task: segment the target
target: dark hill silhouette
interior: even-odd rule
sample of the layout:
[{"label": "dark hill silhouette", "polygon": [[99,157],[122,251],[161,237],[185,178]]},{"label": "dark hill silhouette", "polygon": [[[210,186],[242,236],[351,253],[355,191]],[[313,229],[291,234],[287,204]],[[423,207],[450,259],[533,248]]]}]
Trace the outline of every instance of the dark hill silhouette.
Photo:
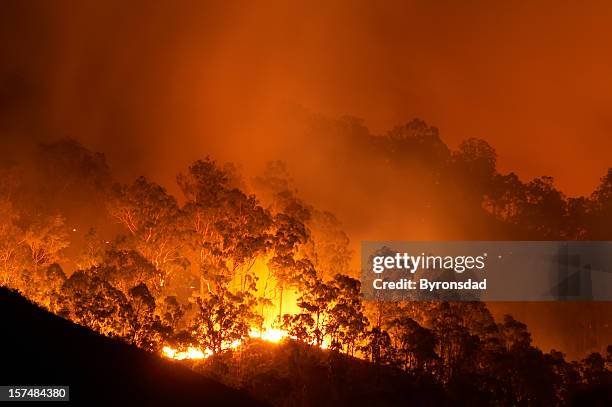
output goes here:
[{"label": "dark hill silhouette", "polygon": [[198,374],[178,364],[96,333],[52,314],[33,304],[17,293],[0,287],[0,342],[2,354],[0,358],[0,385],[70,385],[70,400],[89,405],[173,405],[231,406],[236,405],[257,406],[262,404],[249,397],[246,393],[235,390]]}]

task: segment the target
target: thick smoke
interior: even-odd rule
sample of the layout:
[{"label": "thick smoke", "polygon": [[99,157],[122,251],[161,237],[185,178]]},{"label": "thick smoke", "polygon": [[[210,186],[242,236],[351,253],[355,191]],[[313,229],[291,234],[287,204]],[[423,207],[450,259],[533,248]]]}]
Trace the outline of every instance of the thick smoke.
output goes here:
[{"label": "thick smoke", "polygon": [[[477,220],[456,216],[471,204],[459,200],[449,203],[445,194],[420,168],[399,168],[377,153],[377,137],[417,116],[441,128],[442,140],[455,150],[463,139],[481,136],[498,150],[500,171],[516,171],[525,178],[546,174],[556,175],[566,194],[589,194],[609,164],[606,111],[612,83],[606,69],[612,57],[606,50],[611,6],[596,10],[574,9],[583,5],[556,7],[553,14],[547,6],[510,8],[481,4],[462,8],[423,2],[384,5],[375,9],[349,2],[318,7],[280,3],[263,9],[246,2],[224,3],[103,2],[86,4],[82,2],[27,3],[18,1],[3,3],[0,26],[0,167],[35,159],[36,144],[69,136],[95,151],[104,152],[116,178],[128,181],[145,174],[178,194],[174,176],[194,160],[209,155],[219,160],[240,163],[248,180],[261,173],[267,161],[279,158],[286,162],[301,196],[307,201],[338,216],[355,245],[362,239],[442,239],[490,236],[491,231]],[[527,321],[538,337],[538,317]],[[335,119],[347,113],[366,120]],[[564,342],[550,341],[546,345],[563,346]]]},{"label": "thick smoke", "polygon": [[[264,8],[245,2],[106,2],[94,4],[73,1],[37,2],[4,1],[0,25],[0,129],[3,140],[42,139],[61,136],[75,137],[95,150],[106,151],[112,166],[130,177],[145,172],[163,181],[171,181],[174,173],[203,153],[252,167],[290,151],[293,165],[317,159],[291,148],[301,133],[282,121],[284,103],[298,103],[332,118],[348,114],[363,118],[377,135],[413,117],[422,117],[440,127],[446,141],[455,148],[462,139],[482,136],[499,150],[501,170],[516,171],[527,178],[545,174],[555,176],[569,195],[590,193],[609,164],[607,155],[609,123],[606,113],[612,81],[606,71],[612,57],[606,49],[611,5],[566,5],[550,8],[543,4],[512,7],[484,2],[458,5],[426,2],[389,2],[376,7],[345,2],[321,5],[276,3]],[[568,161],[581,167],[576,172]]]}]

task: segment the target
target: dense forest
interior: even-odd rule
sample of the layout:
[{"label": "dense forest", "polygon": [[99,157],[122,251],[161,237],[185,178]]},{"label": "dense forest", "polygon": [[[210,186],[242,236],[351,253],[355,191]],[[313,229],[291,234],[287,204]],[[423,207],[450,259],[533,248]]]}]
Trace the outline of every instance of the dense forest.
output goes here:
[{"label": "dense forest", "polygon": [[[602,347],[580,360],[570,362],[561,351],[545,352],[534,345],[527,326],[509,315],[497,322],[484,302],[363,302],[349,238],[335,214],[317,208],[301,198],[284,163],[272,161],[261,175],[247,180],[235,164],[221,164],[206,156],[194,162],[175,177],[178,196],[144,176],[126,183],[115,178],[102,154],[90,151],[72,139],[40,145],[30,161],[5,163],[0,170],[0,285],[15,289],[47,310],[95,331],[158,354],[186,361],[192,368],[276,405],[313,405],[349,403],[359,390],[384,406],[408,400],[392,394],[418,385],[451,404],[562,405],[612,385],[612,346]],[[383,174],[406,174],[421,180],[405,203],[408,213],[418,200],[426,216],[443,216],[477,230],[464,238],[543,240],[603,240],[612,228],[612,169],[591,196],[568,199],[547,176],[524,182],[515,175],[497,172],[495,150],[485,141],[471,138],[452,151],[440,138],[437,129],[417,119],[377,137],[360,131],[359,123],[347,117],[335,124],[351,131],[351,156],[335,155],[339,167],[347,160],[360,163],[370,173],[363,187],[390,193],[402,187],[385,179]],[[322,392],[331,395],[320,401]]]}]

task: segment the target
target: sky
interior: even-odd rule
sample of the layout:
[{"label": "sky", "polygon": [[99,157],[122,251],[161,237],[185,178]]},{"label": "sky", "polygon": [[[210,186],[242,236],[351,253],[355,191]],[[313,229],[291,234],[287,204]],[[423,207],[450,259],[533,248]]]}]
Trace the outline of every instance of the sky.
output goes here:
[{"label": "sky", "polygon": [[5,1],[0,18],[0,129],[4,149],[24,142],[70,136],[106,154],[113,168],[129,177],[143,173],[165,183],[171,182],[176,172],[195,159],[208,154],[220,160],[231,160],[253,169],[268,159],[281,158],[296,166],[309,157],[292,156],[292,142],[304,135],[281,119],[286,105],[299,105],[316,114],[332,118],[348,115],[360,117],[373,133],[380,134],[417,116],[438,127],[444,140],[453,148],[466,137],[485,138],[498,151],[498,167],[502,172],[515,171],[525,180],[540,175],[553,175],[557,186],[569,195],[590,194],[609,166],[612,122],[611,30],[612,4],[608,2],[504,2],[402,1],[246,2],[70,2],[35,2]]}]

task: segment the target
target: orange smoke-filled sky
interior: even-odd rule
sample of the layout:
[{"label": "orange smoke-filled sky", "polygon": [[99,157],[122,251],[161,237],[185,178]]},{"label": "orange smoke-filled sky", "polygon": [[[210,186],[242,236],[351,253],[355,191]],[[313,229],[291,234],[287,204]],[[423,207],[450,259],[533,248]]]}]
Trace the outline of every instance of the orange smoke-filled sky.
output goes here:
[{"label": "orange smoke-filled sky", "polygon": [[286,104],[296,104],[332,118],[347,114],[362,118],[373,133],[381,133],[416,116],[440,128],[443,139],[452,147],[467,137],[485,138],[498,150],[500,171],[514,171],[526,179],[540,175],[554,175],[557,185],[569,195],[589,194],[612,161],[609,153],[612,140],[612,49],[612,3],[522,2],[385,1],[265,2],[30,2],[4,2],[0,25],[0,132],[10,144],[70,135],[89,147],[106,152],[112,167],[129,176],[145,173],[167,183],[191,160],[209,154],[218,159],[238,161],[248,168],[275,157],[290,162],[295,128],[286,127],[279,113]]}]

